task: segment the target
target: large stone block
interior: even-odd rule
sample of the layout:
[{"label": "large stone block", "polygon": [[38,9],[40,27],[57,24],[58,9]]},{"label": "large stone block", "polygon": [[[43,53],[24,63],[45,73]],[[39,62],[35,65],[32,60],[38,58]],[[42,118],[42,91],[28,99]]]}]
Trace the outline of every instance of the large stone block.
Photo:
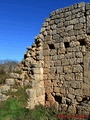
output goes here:
[{"label": "large stone block", "polygon": [[[68,107],[68,112],[72,114],[76,114],[76,107],[73,105],[72,105]],[[73,116],[70,117],[73,119]]]},{"label": "large stone block", "polygon": [[70,25],[66,27],[65,31],[73,30],[73,25]]},{"label": "large stone block", "polygon": [[61,91],[60,88],[61,87],[54,87],[53,91],[56,92],[56,93]]},{"label": "large stone block", "polygon": [[75,76],[74,73],[67,73],[69,74],[65,74],[64,78],[66,79],[64,80],[72,81],[70,80],[75,80]]},{"label": "large stone block", "polygon": [[43,50],[43,54],[44,56],[48,56],[49,54],[49,50]]},{"label": "large stone block", "polygon": [[57,56],[58,60],[61,60],[65,58],[64,54],[61,54]]},{"label": "large stone block", "polygon": [[6,93],[10,90],[10,86],[6,85],[2,85],[1,87],[0,85],[0,93]]},{"label": "large stone block", "polygon": [[36,97],[38,97],[42,95],[42,89],[39,87],[40,88],[36,89]]},{"label": "large stone block", "polygon": [[74,29],[77,30],[83,29],[84,25],[81,23],[77,24],[75,24]]},{"label": "large stone block", "polygon": [[73,72],[78,72],[76,73],[80,72],[83,72],[83,67],[80,65],[74,65],[73,68]]},{"label": "large stone block", "polygon": [[45,95],[40,95],[42,96],[37,97],[37,103],[35,104],[39,105],[40,105],[40,104],[44,106],[45,104]]},{"label": "large stone block", "polygon": [[75,95],[80,96],[84,95],[83,94],[83,93],[82,89],[75,89]]},{"label": "large stone block", "polygon": [[77,80],[83,80],[83,73],[75,73],[76,79]]},{"label": "large stone block", "polygon": [[53,91],[51,87],[46,87],[45,90],[46,93],[48,94],[52,92]]},{"label": "large stone block", "polygon": [[46,87],[50,86],[48,87],[52,86],[51,81],[52,80],[45,80],[44,84],[45,84]]},{"label": "large stone block", "polygon": [[64,66],[64,72],[67,73],[71,73],[72,71],[72,66]]},{"label": "large stone block", "polygon": [[90,96],[90,81],[89,83],[84,83],[82,86],[83,91],[82,89],[82,91],[84,95],[89,96]]},{"label": "large stone block", "polygon": [[63,73],[63,67],[61,66],[57,67],[56,68],[56,74],[61,73]]},{"label": "large stone block", "polygon": [[70,60],[68,59],[62,59],[62,65],[69,65],[70,64]]},{"label": "large stone block", "polygon": [[12,78],[8,79],[6,79],[5,83],[10,86],[14,85],[15,84],[15,80]]},{"label": "large stone block", "polygon": [[35,105],[35,100],[34,99],[36,98],[32,99],[34,98],[29,98],[28,102],[27,100],[27,104],[28,104],[26,108],[33,109],[34,109],[34,108],[36,104]]},{"label": "large stone block", "polygon": [[70,81],[69,83],[71,88],[76,89],[81,89],[83,84],[82,81]]},{"label": "large stone block", "polygon": [[32,68],[33,73],[36,74],[43,74],[43,68]]},{"label": "large stone block", "polygon": [[6,94],[1,94],[0,92],[0,103],[1,101],[5,101],[10,97],[5,95]]},{"label": "large stone block", "polygon": [[61,66],[61,62],[62,61],[58,60],[54,62],[54,64],[57,68],[57,66]]},{"label": "large stone block", "polygon": [[19,76],[19,74],[17,73],[10,73],[10,77],[13,78],[18,78]]},{"label": "large stone block", "polygon": [[58,51],[53,49],[50,51],[50,55],[55,55],[57,52]]},{"label": "large stone block", "polygon": [[77,24],[78,22],[79,24],[79,19],[75,18],[76,19],[70,20],[70,24],[73,25]]}]

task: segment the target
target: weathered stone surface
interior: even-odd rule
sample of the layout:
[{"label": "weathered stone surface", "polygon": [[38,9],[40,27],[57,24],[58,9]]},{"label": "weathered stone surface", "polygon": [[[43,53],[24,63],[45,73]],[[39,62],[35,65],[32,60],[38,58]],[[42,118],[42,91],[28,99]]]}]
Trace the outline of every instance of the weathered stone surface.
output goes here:
[{"label": "weathered stone surface", "polygon": [[76,107],[72,105],[73,106],[69,106],[68,111],[69,113],[74,114],[76,113]]},{"label": "weathered stone surface", "polygon": [[10,86],[6,85],[2,85],[0,88],[0,93],[6,93],[10,90]]},{"label": "weathered stone surface", "polygon": [[67,73],[71,73],[72,71],[72,66],[64,66],[64,72]]},{"label": "weathered stone surface", "polygon": [[74,73],[67,73],[69,74],[65,74],[65,80],[70,80],[68,81],[72,80],[75,80]]},{"label": "weathered stone surface", "polygon": [[5,101],[10,97],[3,94],[0,93],[0,101]]},{"label": "weathered stone surface", "polygon": [[80,65],[77,65],[73,66],[73,72],[83,72],[83,67]]},{"label": "weathered stone surface", "polygon": [[36,93],[34,89],[27,89],[26,92],[29,97],[32,98],[36,96]]},{"label": "weathered stone surface", "polygon": [[15,84],[15,80],[12,78],[10,79],[6,79],[6,84],[10,86]]},{"label": "weathered stone surface", "polygon": [[10,73],[10,77],[13,78],[18,78],[19,76],[19,74],[15,73]]}]

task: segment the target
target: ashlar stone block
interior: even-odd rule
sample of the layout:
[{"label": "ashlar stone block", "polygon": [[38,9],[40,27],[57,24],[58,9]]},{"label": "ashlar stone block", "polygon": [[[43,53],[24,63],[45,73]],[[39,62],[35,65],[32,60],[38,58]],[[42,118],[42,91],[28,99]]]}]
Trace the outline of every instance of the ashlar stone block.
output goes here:
[{"label": "ashlar stone block", "polygon": [[70,80],[75,80],[75,76],[74,73],[67,73],[69,74],[65,74],[64,78],[65,76],[65,80],[72,81]]},{"label": "ashlar stone block", "polygon": [[71,73],[72,71],[72,66],[64,66],[64,72],[67,73]]},{"label": "ashlar stone block", "polygon": [[63,73],[63,67],[61,66],[57,67],[56,66],[57,73]]},{"label": "ashlar stone block", "polygon": [[73,68],[73,72],[78,73],[79,72],[83,72],[83,67],[80,65],[74,65]]},{"label": "ashlar stone block", "polygon": [[75,73],[76,79],[77,80],[83,80],[83,73]]},{"label": "ashlar stone block", "polygon": [[70,64],[70,60],[68,59],[62,59],[62,65],[69,65]]}]

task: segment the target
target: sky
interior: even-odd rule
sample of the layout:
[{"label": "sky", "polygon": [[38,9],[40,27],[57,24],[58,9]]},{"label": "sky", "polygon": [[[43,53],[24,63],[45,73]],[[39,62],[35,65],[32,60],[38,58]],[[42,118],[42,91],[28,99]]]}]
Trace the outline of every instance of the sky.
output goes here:
[{"label": "sky", "polygon": [[40,32],[41,27],[45,20],[45,18],[48,18],[51,12],[57,9],[63,8],[74,4],[76,3],[83,2],[90,3],[90,0],[53,0],[0,0],[0,60],[8,59],[11,60],[16,60],[20,62],[23,58],[24,54],[27,50],[26,48],[32,45],[34,41],[34,37],[38,35]]}]

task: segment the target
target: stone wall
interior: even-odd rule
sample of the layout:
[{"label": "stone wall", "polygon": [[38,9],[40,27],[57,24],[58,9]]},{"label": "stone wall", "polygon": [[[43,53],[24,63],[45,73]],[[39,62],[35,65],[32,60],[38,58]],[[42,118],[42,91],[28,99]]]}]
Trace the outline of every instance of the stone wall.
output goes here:
[{"label": "stone wall", "polygon": [[[76,4],[72,6],[63,9],[59,9],[51,13],[49,18],[45,21],[41,30],[41,33],[44,37],[43,49],[44,63],[44,77],[45,85],[46,105],[50,106],[54,105],[63,112],[66,111],[73,113],[81,112],[90,111],[90,84],[89,73],[90,75],[89,68],[89,61],[90,57],[89,46],[90,36],[89,38],[90,30],[89,32],[90,26],[90,4],[80,3],[81,4]],[[84,107],[81,107],[83,103]],[[80,109],[79,111],[77,110]]]},{"label": "stone wall", "polygon": [[57,109],[61,111],[63,113],[65,112],[75,114],[89,114],[90,108],[90,41],[90,4],[87,4],[82,2],[63,9],[58,9],[50,14],[50,17],[46,19],[42,26],[41,30],[39,35],[35,37],[35,43],[31,46],[33,47],[28,47],[23,60],[18,68],[22,71],[22,74],[17,76],[13,72],[11,77],[12,79],[14,75],[14,79],[15,81],[19,81],[22,86],[28,84],[30,87],[30,89],[27,89],[26,92],[29,96],[28,103],[28,107],[34,109],[35,105],[42,104],[48,106],[53,106]]}]

